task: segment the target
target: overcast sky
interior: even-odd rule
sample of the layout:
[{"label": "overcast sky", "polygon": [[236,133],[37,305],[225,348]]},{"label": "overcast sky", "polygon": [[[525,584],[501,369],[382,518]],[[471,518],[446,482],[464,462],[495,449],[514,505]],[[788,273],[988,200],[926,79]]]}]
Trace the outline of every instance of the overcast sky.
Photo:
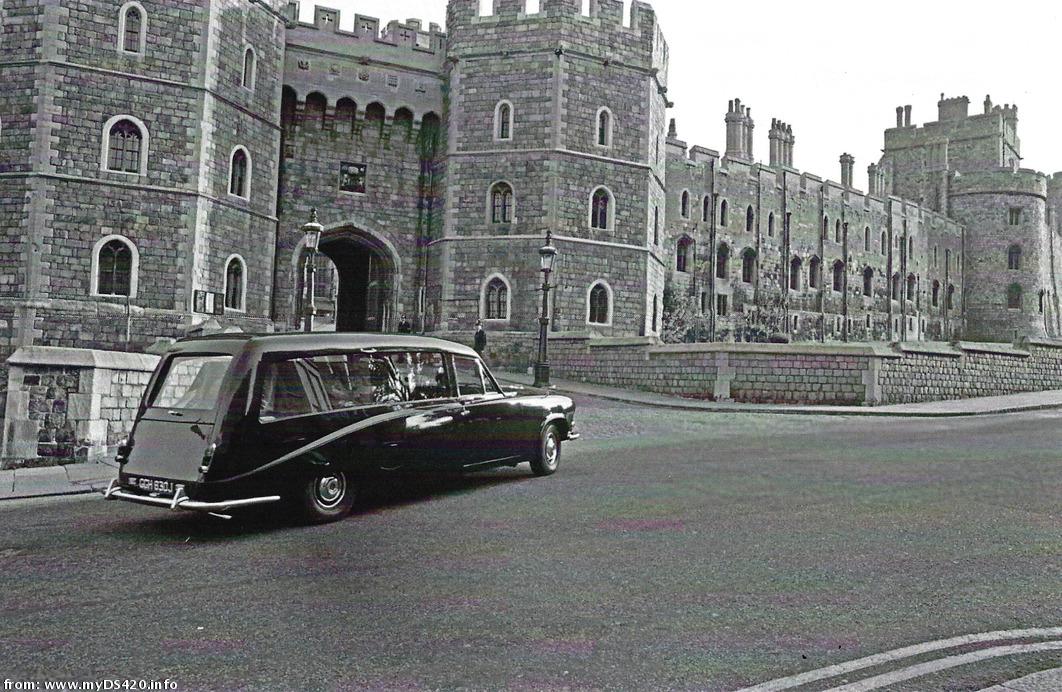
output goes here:
[{"label": "overcast sky", "polygon": [[[986,93],[998,104],[1017,104],[1024,166],[1050,173],[1062,169],[1062,139],[1051,125],[1062,121],[1062,89],[1053,68],[1059,51],[1060,4],[1046,1],[1012,0],[1004,4],[970,0],[889,0],[883,3],[852,3],[839,0],[739,2],[691,0],[654,0],[653,4],[671,50],[669,96],[675,105],[670,115],[678,120],[679,136],[689,144],[725,150],[724,117],[728,100],[737,97],[754,110],[756,159],[767,161],[770,119],[774,116],[791,124],[796,138],[795,167],[836,180],[840,178],[838,158],[844,151],[856,156],[856,183],[865,190],[867,165],[880,157],[884,129],[894,124],[896,105],[913,104],[913,123],[935,121],[939,94],[970,97],[972,114],[982,112]],[[414,18],[445,24],[445,0],[326,0],[320,4],[342,9],[341,27],[351,28],[355,12],[384,20]],[[303,1],[302,20],[312,21],[313,1]]]}]

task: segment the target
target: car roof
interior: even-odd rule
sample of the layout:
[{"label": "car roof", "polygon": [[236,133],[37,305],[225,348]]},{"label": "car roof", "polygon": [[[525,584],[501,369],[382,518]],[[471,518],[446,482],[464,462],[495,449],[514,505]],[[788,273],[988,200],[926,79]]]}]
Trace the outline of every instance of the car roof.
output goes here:
[{"label": "car roof", "polygon": [[258,334],[232,333],[182,339],[169,348],[171,353],[203,352],[233,354],[244,352],[258,353],[293,352],[307,353],[333,351],[337,349],[415,351],[440,351],[473,357],[479,356],[472,348],[456,342],[431,337],[369,333],[345,333],[315,332],[310,333]]}]

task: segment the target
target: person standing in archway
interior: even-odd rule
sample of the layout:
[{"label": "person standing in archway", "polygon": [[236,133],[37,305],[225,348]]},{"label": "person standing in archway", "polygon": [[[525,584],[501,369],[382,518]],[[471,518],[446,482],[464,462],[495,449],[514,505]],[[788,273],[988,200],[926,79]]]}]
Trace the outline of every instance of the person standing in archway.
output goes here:
[{"label": "person standing in archway", "polygon": [[480,320],[477,320],[476,325],[476,330],[474,340],[474,350],[483,358],[487,345],[487,335]]}]

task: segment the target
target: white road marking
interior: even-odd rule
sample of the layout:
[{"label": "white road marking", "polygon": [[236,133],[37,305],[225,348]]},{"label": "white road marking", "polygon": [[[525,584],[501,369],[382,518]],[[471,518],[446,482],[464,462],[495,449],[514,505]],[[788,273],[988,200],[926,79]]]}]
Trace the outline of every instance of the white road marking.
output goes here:
[{"label": "white road marking", "polygon": [[920,677],[944,670],[988,659],[1062,649],[1062,640],[1037,643],[994,647],[939,659],[868,678],[864,680],[830,689],[826,692],[866,692],[907,680]]},{"label": "white road marking", "polygon": [[820,680],[831,678],[866,668],[896,661],[930,652],[990,641],[1032,638],[1062,637],[1062,627],[1002,631],[998,631],[960,636],[913,645],[788,677],[777,679],[738,691],[739,692],[777,692]]}]

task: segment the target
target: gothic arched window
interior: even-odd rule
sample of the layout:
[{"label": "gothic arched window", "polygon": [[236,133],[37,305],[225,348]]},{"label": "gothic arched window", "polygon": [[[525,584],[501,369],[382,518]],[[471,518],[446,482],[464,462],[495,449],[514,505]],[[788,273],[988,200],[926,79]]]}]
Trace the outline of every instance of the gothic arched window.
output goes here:
[{"label": "gothic arched window", "polygon": [[833,265],[832,290],[835,292],[842,292],[844,284],[844,272],[845,266],[843,261],[837,260]]},{"label": "gothic arched window", "polygon": [[693,244],[692,239],[687,236],[683,236],[677,243],[676,258],[676,270],[684,273],[689,271],[690,259],[690,255]]},{"label": "gothic arched window", "polygon": [[514,113],[512,104],[507,101],[501,101],[496,105],[495,112],[494,135],[496,140],[508,141],[512,139],[513,117]]},{"label": "gothic arched window", "polygon": [[790,289],[796,291],[800,290],[801,284],[801,278],[802,260],[798,257],[793,257],[790,263],[789,285]]},{"label": "gothic arched window", "polygon": [[596,229],[607,230],[611,228],[612,202],[611,195],[608,190],[602,187],[595,190],[591,199],[591,227]]},{"label": "gothic arched window", "polygon": [[754,283],[756,272],[756,260],[757,258],[756,251],[751,248],[747,248],[742,255],[742,282],[750,284]]},{"label": "gothic arched window", "polygon": [[809,288],[816,289],[820,288],[821,266],[821,262],[818,257],[812,257],[809,263],[808,282]]},{"label": "gothic arched window", "polygon": [[229,194],[247,199],[249,197],[250,181],[250,174],[251,170],[250,159],[246,150],[242,147],[236,147],[231,156],[230,169],[230,177]]},{"label": "gothic arched window", "polygon": [[716,255],[716,277],[722,279],[727,279],[729,274],[729,268],[730,248],[724,243],[719,245]]},{"label": "gothic arched window", "polygon": [[135,262],[136,255],[132,244],[124,238],[115,237],[103,243],[97,250],[96,259],[95,294],[103,296],[119,296],[132,297],[133,293]]},{"label": "gothic arched window", "polygon": [[595,283],[589,292],[588,307],[588,322],[591,324],[606,325],[610,323],[611,319],[610,293],[606,285],[602,282]]},{"label": "gothic arched window", "polygon": [[144,134],[140,126],[129,119],[120,119],[112,124],[107,133],[106,160],[106,170],[117,172],[139,174],[143,172],[143,163],[142,153]]},{"label": "gothic arched window", "polygon": [[119,19],[119,42],[122,52],[140,54],[144,52],[146,33],[146,19],[144,10],[138,2],[129,2],[121,8]]},{"label": "gothic arched window", "polygon": [[514,198],[512,186],[505,182],[498,182],[493,185],[491,191],[491,222],[495,224],[507,224],[513,222],[514,214]]},{"label": "gothic arched window", "polygon": [[603,147],[610,147],[612,144],[612,116],[610,111],[606,108],[602,108],[598,113],[597,124],[597,145]]},{"label": "gothic arched window", "polygon": [[247,47],[244,53],[244,60],[242,78],[242,86],[249,89],[253,89],[255,85],[256,73],[256,57],[254,51],[251,47]]},{"label": "gothic arched window", "polygon": [[482,318],[489,320],[505,320],[509,318],[510,300],[508,284],[500,277],[496,276],[487,283],[484,290]]},{"label": "gothic arched window", "polygon": [[238,256],[234,256],[229,259],[226,267],[225,282],[225,308],[233,310],[244,310],[246,273],[243,260]]}]

